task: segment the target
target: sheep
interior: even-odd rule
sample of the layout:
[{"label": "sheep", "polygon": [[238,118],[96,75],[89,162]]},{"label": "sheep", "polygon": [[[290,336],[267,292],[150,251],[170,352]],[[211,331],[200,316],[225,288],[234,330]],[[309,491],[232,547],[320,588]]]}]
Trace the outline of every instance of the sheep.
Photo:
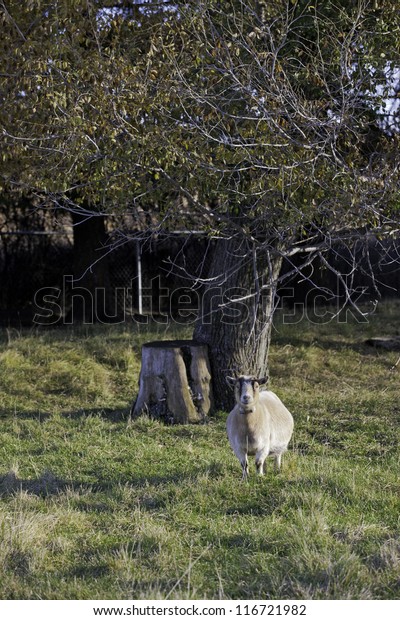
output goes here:
[{"label": "sheep", "polygon": [[248,476],[248,455],[255,455],[256,470],[259,475],[264,475],[264,461],[268,455],[274,456],[275,469],[279,471],[281,466],[282,453],[286,451],[292,435],[294,424],[292,415],[277,396],[272,391],[264,391],[260,392],[259,387],[267,382],[267,378],[257,379],[253,376],[242,376],[236,378],[228,377],[227,381],[235,386],[235,393],[236,405],[228,416],[226,425],[229,442],[242,467],[243,474],[242,479],[246,480]]}]

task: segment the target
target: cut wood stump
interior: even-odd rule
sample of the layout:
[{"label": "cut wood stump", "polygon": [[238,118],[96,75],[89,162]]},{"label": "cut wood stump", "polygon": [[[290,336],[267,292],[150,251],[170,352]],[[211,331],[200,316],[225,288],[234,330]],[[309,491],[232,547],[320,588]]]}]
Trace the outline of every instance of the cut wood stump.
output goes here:
[{"label": "cut wood stump", "polygon": [[159,341],[147,343],[142,346],[142,362],[139,383],[139,391],[138,396],[132,407],[131,416],[136,417],[144,413],[152,417],[162,419],[169,423],[194,423],[204,421],[212,408],[211,376],[207,345],[190,340],[176,340],[174,341]]}]

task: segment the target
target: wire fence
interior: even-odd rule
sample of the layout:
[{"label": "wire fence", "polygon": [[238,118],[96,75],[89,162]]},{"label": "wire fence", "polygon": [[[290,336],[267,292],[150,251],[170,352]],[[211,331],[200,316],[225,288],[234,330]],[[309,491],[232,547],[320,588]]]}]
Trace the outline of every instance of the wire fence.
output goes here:
[{"label": "wire fence", "polygon": [[[98,263],[86,265],[82,272],[82,260],[77,268],[71,231],[20,231],[0,232],[0,323],[5,324],[30,324],[45,300],[52,296],[57,302],[59,321],[71,322],[70,316],[73,299],[85,295],[82,289],[87,288],[86,295],[93,295],[92,285],[97,282],[95,306],[91,303],[93,319],[100,318],[118,321],[138,313],[169,315],[175,311],[173,292],[178,289],[190,298],[196,296],[196,279],[205,273],[207,266],[207,252],[210,242],[200,235],[172,235],[150,238],[139,244],[134,241],[126,243],[106,253]],[[85,311],[75,309],[73,320],[81,318]],[[102,275],[100,287],[96,276],[100,271]]]},{"label": "wire fence", "polygon": [[[38,315],[45,324],[71,323],[77,320],[96,321],[123,321],[141,314],[156,317],[177,317],[181,320],[193,320],[202,290],[201,281],[207,274],[212,254],[210,250],[216,241],[198,233],[186,234],[180,233],[152,236],[138,242],[134,238],[104,254],[103,258],[94,264],[88,263],[82,267],[82,260],[78,260],[71,229],[49,231],[39,230],[19,230],[0,232],[0,323],[4,325],[30,325]],[[372,286],[370,277],[361,267],[352,276],[356,290],[362,289],[366,300],[376,295],[376,281],[383,297],[398,297],[400,289],[400,276],[398,243],[383,252],[381,244],[370,248],[370,256],[373,260],[376,280]],[[289,293],[282,290],[281,295],[289,303],[306,303],[319,297],[318,287],[332,290],[332,299],[340,294],[340,287],[332,274],[314,267],[310,277],[299,274],[289,286]],[[331,260],[336,262],[337,270],[345,273],[349,263],[343,250],[342,254],[336,251]],[[48,308],[48,299],[53,299],[51,314]]]}]

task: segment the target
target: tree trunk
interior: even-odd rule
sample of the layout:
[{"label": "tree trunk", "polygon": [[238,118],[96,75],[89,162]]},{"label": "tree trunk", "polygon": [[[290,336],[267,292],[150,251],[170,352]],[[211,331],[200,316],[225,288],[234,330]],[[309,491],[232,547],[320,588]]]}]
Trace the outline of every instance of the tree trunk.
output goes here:
[{"label": "tree trunk", "polygon": [[228,410],[233,406],[233,395],[226,382],[226,376],[234,374],[249,374],[259,376],[267,376],[268,366],[268,359],[276,286],[282,261],[280,257],[265,253],[259,259],[253,248],[249,248],[246,241],[241,242],[233,239],[217,241],[201,309],[194,330],[194,340],[208,345],[216,408]]},{"label": "tree trunk", "polygon": [[211,376],[209,364],[207,346],[191,341],[163,341],[144,344],[142,348],[142,363],[139,382],[139,393],[131,412],[134,417],[138,416],[145,412],[153,417],[160,418],[169,423],[192,423],[204,421],[212,407]]}]

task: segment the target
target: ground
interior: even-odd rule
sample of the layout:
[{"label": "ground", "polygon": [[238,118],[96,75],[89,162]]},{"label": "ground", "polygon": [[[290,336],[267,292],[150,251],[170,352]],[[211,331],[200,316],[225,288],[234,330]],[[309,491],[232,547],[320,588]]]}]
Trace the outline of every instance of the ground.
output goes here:
[{"label": "ground", "polygon": [[364,344],[365,338],[398,333],[399,303],[383,304],[363,323],[350,316],[319,324],[297,317],[276,318],[271,355],[271,386],[292,412],[296,430],[280,474],[275,474],[270,462],[265,478],[257,479],[253,463],[249,483],[242,483],[240,465],[230,449],[225,432],[226,412],[218,412],[206,425],[168,426],[143,418],[129,425],[128,411],[137,388],[141,342],[158,338],[189,337],[190,328],[169,326],[104,325],[52,330],[3,330],[0,345],[0,561],[2,568],[0,599],[93,599],[216,598],[393,599],[400,596],[399,372],[400,365],[393,369],[400,353],[376,350]]}]

